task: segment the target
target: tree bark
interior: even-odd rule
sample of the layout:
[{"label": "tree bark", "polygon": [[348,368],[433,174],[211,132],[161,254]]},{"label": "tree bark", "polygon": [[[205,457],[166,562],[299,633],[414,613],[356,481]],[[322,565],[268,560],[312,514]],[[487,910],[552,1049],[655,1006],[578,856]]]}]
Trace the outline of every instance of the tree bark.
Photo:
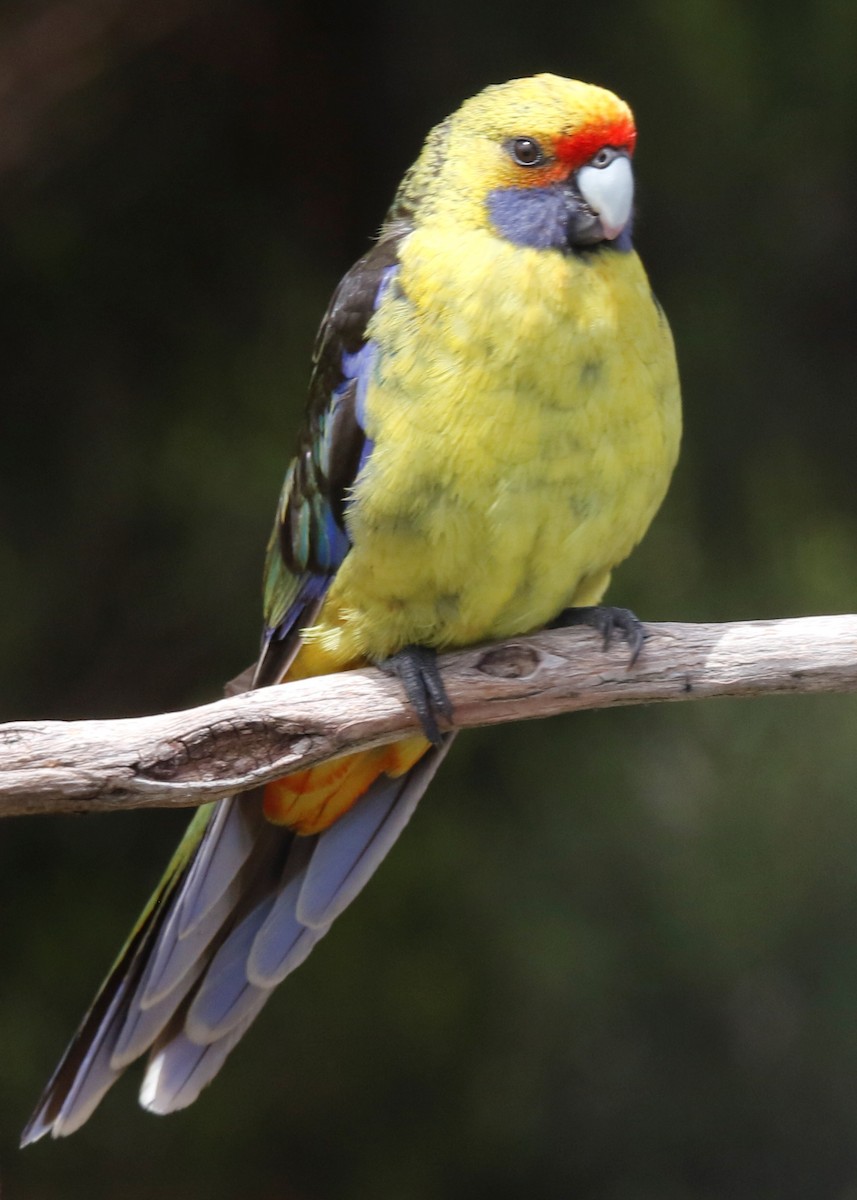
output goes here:
[{"label": "tree bark", "polygon": [[[190,806],[217,799],[346,752],[385,743],[415,731],[418,725],[397,681],[373,668],[367,668],[248,692],[183,712],[114,720],[22,722],[0,725],[0,816],[145,807]],[[857,616],[847,615],[707,625],[647,624],[645,647],[633,667],[621,637],[605,648],[597,635],[585,629],[556,630],[443,656],[440,665],[458,729],[609,706],[718,697],[857,691]]]}]

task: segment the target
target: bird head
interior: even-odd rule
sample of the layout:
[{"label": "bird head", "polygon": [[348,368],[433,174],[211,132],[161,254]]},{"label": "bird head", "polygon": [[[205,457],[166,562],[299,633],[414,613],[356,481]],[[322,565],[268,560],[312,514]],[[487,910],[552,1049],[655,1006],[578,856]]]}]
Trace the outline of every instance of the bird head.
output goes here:
[{"label": "bird head", "polygon": [[632,113],[625,103],[604,88],[545,74],[490,87],[464,103],[458,111],[432,131],[417,162],[405,178],[390,216],[420,223],[448,223],[458,229],[480,227],[520,246],[563,251],[590,249],[608,242],[621,250],[629,249],[633,204],[633,175],[631,162],[636,136]]}]

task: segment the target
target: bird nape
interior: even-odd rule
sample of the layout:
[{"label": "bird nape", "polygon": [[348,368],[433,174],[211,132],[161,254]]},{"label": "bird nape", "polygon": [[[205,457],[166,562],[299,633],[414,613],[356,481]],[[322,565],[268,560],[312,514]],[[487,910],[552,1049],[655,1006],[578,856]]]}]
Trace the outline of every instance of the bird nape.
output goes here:
[{"label": "bird nape", "polygon": [[23,1143],[76,1131],[129,1063],[149,1054],[139,1100],[151,1112],[167,1113],[189,1105],[220,1068],[275,988],[303,959],[369,879],[405,825],[450,744],[449,707],[435,663],[436,651],[535,631],[573,608],[603,629],[605,610],[597,608],[613,569],[641,539],[662,500],[676,459],[680,434],[679,386],[671,335],[632,245],[634,121],[627,105],[602,88],[545,74],[488,87],[434,129],[400,187],[375,245],[343,278],[323,319],[314,356],[306,423],[283,487],[265,566],[265,630],[253,687],[376,663],[397,673],[420,717],[423,732],[386,747],[351,754],[200,809],[49,1084],[23,1136]]}]

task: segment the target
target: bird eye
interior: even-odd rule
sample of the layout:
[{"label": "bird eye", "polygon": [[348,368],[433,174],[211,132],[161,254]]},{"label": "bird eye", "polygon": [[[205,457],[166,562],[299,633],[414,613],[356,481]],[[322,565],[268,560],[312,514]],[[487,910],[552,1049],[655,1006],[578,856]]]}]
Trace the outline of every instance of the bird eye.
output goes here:
[{"label": "bird eye", "polygon": [[513,159],[518,165],[528,167],[539,165],[544,162],[544,156],[541,146],[535,139],[528,137],[518,137],[513,140],[508,148]]},{"label": "bird eye", "polygon": [[614,161],[619,152],[615,147],[605,146],[600,149],[590,160],[589,165],[598,168],[604,168]]}]

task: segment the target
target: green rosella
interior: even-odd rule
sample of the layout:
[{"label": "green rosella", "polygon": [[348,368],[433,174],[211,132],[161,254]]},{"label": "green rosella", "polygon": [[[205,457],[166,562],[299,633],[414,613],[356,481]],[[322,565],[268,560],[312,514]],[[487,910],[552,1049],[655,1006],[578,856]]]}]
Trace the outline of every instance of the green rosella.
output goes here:
[{"label": "green rosella", "polygon": [[634,120],[628,107],[607,90],[547,74],[485,89],[432,131],[416,164],[407,172],[374,247],[344,276],[324,317],[315,353],[307,426],[286,477],[266,564],[265,632],[255,687],[376,662],[397,672],[420,716],[423,733],[298,772],[260,789],[201,809],[43,1096],[23,1140],[68,1134],[83,1124],[116,1077],[139,1056],[149,1054],[140,1102],[156,1114],[183,1108],[211,1080],[277,985],[298,965],[365,884],[405,825],[449,745],[448,704],[434,660],[435,651],[534,631],[559,617],[620,628],[638,645],[640,628],[625,610],[595,609],[616,566],[642,537],[663,498],[677,455],[680,433],[679,386],[670,332],[632,245]]}]

